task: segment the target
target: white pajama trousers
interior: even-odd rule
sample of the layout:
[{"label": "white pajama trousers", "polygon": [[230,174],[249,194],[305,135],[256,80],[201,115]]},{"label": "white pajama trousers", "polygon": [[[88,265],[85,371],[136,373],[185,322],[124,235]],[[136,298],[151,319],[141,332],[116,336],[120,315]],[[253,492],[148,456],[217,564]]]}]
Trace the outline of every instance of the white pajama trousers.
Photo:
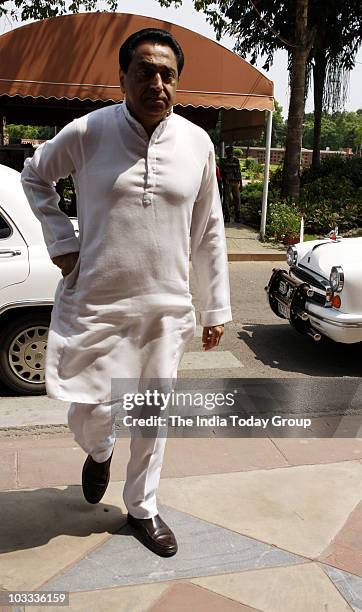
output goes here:
[{"label": "white pajama trousers", "polygon": [[[138,435],[133,435],[131,430],[130,449],[130,457],[127,467],[126,479],[123,492],[124,503],[129,513],[136,518],[150,518],[158,514],[156,496],[160,478],[164,453],[167,437],[142,437]],[[78,403],[74,402],[70,404],[68,415],[68,424],[78,445],[97,462],[104,462],[110,457],[116,440],[114,420],[112,416],[112,402],[107,402],[95,404]]]}]

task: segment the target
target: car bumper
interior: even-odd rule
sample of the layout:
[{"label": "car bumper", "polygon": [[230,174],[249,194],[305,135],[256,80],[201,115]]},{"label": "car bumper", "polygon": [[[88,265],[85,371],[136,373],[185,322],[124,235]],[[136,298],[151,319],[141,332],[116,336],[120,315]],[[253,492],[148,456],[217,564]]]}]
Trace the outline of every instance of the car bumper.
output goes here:
[{"label": "car bumper", "polygon": [[289,320],[298,330],[309,335],[318,340],[320,335],[324,335],[338,342],[347,343],[353,343],[362,342],[362,315],[353,315],[342,313],[328,305],[327,291],[323,292],[320,287],[315,288],[312,284],[299,280],[294,274],[290,275],[287,271],[280,269],[275,269],[266,288],[271,308],[278,316]]},{"label": "car bumper", "polygon": [[362,342],[362,315],[356,316],[340,312],[333,308],[323,308],[307,302],[306,307],[310,320],[312,326],[321,333],[338,342],[349,343],[353,343]]}]

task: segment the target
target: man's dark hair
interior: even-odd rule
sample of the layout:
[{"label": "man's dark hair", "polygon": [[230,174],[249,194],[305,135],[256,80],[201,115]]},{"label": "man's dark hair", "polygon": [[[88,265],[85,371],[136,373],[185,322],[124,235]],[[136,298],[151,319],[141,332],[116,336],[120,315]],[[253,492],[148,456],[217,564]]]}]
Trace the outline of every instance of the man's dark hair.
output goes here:
[{"label": "man's dark hair", "polygon": [[184,55],[181,47],[172,34],[165,30],[156,28],[146,28],[131,34],[121,46],[119,52],[119,63],[121,68],[124,73],[127,73],[129,66],[131,62],[137,46],[145,41],[154,43],[158,43],[165,46],[169,46],[174,52],[176,59],[178,71],[178,76],[180,76],[184,65]]},{"label": "man's dark hair", "polygon": [[225,150],[226,153],[233,153],[234,151],[234,149],[232,145],[228,146],[227,146]]}]

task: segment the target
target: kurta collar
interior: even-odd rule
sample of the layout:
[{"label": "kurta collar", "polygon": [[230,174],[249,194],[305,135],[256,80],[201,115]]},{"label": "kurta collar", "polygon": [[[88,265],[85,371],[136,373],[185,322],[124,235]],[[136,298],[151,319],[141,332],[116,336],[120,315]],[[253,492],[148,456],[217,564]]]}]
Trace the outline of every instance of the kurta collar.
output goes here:
[{"label": "kurta collar", "polygon": [[126,101],[123,101],[120,105],[122,111],[127,121],[134,130],[144,139],[148,141],[157,137],[163,132],[166,127],[169,120],[173,113],[173,106],[169,111],[166,117],[163,119],[161,121],[155,129],[150,139],[147,133],[144,128],[131,114],[127,106]]}]

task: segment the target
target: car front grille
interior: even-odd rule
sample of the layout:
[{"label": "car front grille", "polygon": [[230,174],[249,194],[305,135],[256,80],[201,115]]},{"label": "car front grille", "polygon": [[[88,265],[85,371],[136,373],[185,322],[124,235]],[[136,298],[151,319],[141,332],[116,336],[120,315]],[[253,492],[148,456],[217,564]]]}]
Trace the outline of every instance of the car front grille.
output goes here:
[{"label": "car front grille", "polygon": [[293,267],[292,266],[291,271],[297,278],[303,282],[310,284],[313,287],[317,288],[321,290],[326,291],[326,285],[324,284],[306,271],[298,267]]},{"label": "car front grille", "polygon": [[317,289],[324,293],[319,293],[315,292],[311,298],[308,298],[308,301],[324,306],[326,303],[326,286],[320,281],[306,271],[298,267],[292,267],[291,270],[292,273],[296,278],[304,283],[306,283],[312,288]]}]

